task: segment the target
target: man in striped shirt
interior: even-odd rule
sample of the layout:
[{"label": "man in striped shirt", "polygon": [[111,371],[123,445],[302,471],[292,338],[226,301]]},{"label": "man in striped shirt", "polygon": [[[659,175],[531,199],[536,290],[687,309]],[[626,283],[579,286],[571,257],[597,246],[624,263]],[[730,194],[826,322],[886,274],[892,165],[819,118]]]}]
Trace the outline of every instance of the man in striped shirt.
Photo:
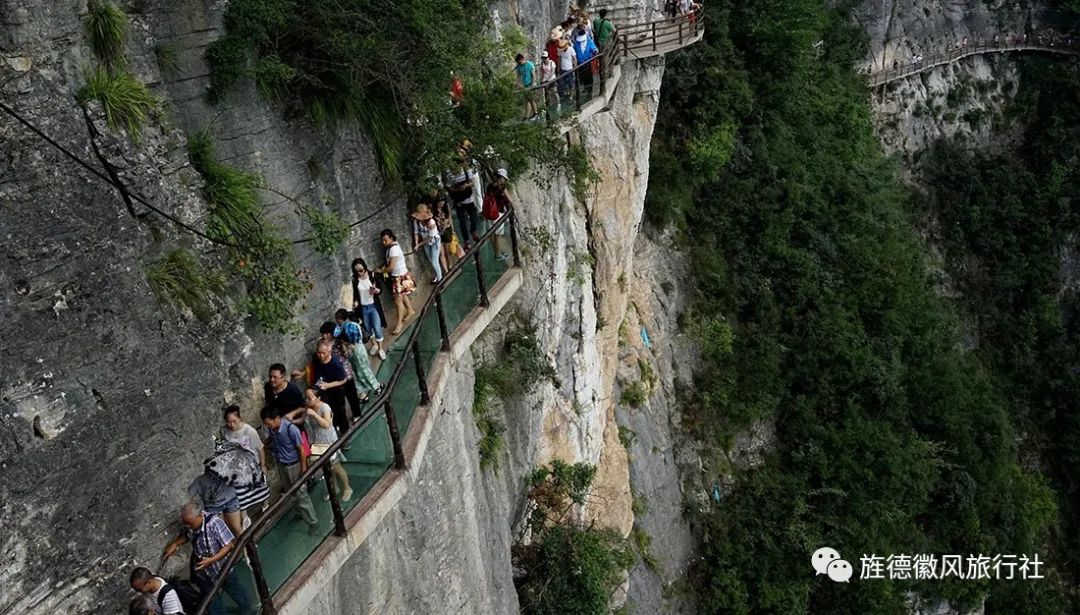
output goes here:
[{"label": "man in striped shirt", "polygon": [[[193,579],[204,595],[211,590],[223,572],[224,562],[234,546],[234,536],[225,522],[219,515],[205,513],[201,500],[194,498],[182,508],[181,519],[184,529],[177,537],[166,546],[163,554],[166,559],[174,555],[180,546],[189,541],[192,545],[191,571]],[[229,570],[222,588],[237,604],[242,615],[251,612],[251,604],[246,590],[234,572]],[[209,615],[224,615],[224,608],[218,595],[210,605]]]},{"label": "man in striped shirt", "polygon": [[159,615],[181,615],[185,613],[176,590],[169,586],[163,578],[154,575],[150,570],[144,567],[135,567],[130,576],[130,585],[135,591],[152,596],[155,603],[154,611]]}]

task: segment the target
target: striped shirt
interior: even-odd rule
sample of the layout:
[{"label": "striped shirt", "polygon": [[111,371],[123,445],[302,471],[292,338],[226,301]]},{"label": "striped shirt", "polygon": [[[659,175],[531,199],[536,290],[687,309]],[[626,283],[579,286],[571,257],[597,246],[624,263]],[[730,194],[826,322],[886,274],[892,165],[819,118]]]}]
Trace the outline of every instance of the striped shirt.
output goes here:
[{"label": "striped shirt", "polygon": [[[191,543],[196,566],[200,560],[213,556],[234,540],[234,536],[223,519],[218,515],[204,513],[202,527],[198,530],[186,529],[188,538]],[[224,558],[195,573],[207,581],[214,582],[220,575],[225,562]]]}]

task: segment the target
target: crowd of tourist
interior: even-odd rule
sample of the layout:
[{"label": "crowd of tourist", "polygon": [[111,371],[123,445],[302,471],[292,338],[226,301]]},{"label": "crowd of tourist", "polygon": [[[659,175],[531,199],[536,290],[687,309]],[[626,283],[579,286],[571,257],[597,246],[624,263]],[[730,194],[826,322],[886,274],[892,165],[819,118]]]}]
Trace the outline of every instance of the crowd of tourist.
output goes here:
[{"label": "crowd of tourist", "polygon": [[[591,94],[596,75],[603,69],[601,52],[606,52],[616,35],[616,25],[607,18],[608,9],[600,9],[594,17],[585,8],[570,4],[566,18],[552,29],[536,63],[525,53],[519,53],[515,58],[515,70],[517,83],[524,91],[525,106],[524,119],[528,121],[540,119],[545,113],[550,114],[561,112],[563,105],[568,104],[573,100],[579,89],[584,89],[587,96]],[[589,68],[579,70],[583,65]]]},{"label": "crowd of tourist", "polygon": [[[962,37],[952,41],[947,41],[937,59],[948,60],[975,50],[991,50],[995,48],[1022,47],[1027,46],[1072,48],[1074,44],[1073,35],[1049,28],[1041,28],[1030,33],[998,33],[981,41],[972,42],[968,37]],[[920,53],[913,53],[906,59],[894,57],[889,68],[892,72],[917,70],[926,66],[924,56]],[[861,74],[871,75],[877,72],[871,64],[859,70]],[[934,64],[936,58],[932,55],[930,65]]]},{"label": "crowd of tourist", "polygon": [[[313,460],[321,458],[363,413],[367,404],[383,392],[377,376],[378,363],[387,359],[387,316],[380,299],[387,293],[393,298],[395,319],[389,335],[398,337],[417,312],[410,297],[417,291],[417,282],[406,261],[409,254],[421,254],[432,269],[431,285],[440,284],[463,256],[512,205],[507,189],[509,175],[505,169],[497,169],[485,186],[478,163],[471,156],[472,144],[465,140],[457,149],[454,167],[443,174],[411,210],[409,221],[413,244],[408,254],[392,229],[382,229],[379,238],[384,252],[382,265],[373,268],[362,258],[353,259],[350,268],[351,305],[337,309],[332,318],[321,325],[309,361],[292,371],[282,363],[270,364],[263,390],[260,430],[243,420],[240,407],[232,404],[223,410],[213,454],[204,461],[203,471],[190,482],[180,516],[182,530],[164,549],[158,570],[186,544],[190,544],[189,579],[165,578],[141,565],[130,572],[130,586],[137,594],[128,605],[131,615],[194,613],[201,598],[225,575],[221,588],[245,614],[255,602],[232,570],[224,571],[224,562],[236,543],[236,538],[266,509],[271,498],[270,459],[276,467],[283,492],[295,485]],[[355,496],[345,466],[347,445],[335,452],[329,461],[336,494],[346,503]],[[298,518],[311,536],[319,533],[319,518],[306,484],[300,484],[295,497]],[[508,259],[504,225],[491,236],[497,259]],[[224,612],[220,597],[211,602],[209,614],[220,615]]]}]

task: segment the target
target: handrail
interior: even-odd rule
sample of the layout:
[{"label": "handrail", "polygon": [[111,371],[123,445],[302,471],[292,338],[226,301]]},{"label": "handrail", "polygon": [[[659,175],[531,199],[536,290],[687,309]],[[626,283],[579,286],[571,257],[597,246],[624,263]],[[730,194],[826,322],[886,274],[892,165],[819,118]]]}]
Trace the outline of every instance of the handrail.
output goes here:
[{"label": "handrail", "polygon": [[[477,274],[480,305],[487,307],[486,289],[479,255],[481,247],[488,243],[502,226],[509,224],[514,263],[517,268],[521,266],[514,210],[511,206],[474,244],[457,263],[447,271],[420,308],[412,329],[402,347],[402,359],[395,367],[388,381],[369,409],[290,485],[277,502],[234,540],[233,546],[214,584],[202,598],[194,615],[206,615],[210,605],[221,592],[227,578],[241,557],[246,554],[251,564],[264,615],[271,615],[277,611],[261,568],[256,542],[292,508],[294,496],[320,471],[326,481],[335,523],[334,535],[343,536],[347,530],[329,469],[333,457],[363,429],[370,425],[381,412],[386,418],[394,450],[393,470],[404,470],[405,463],[400,436],[390,400],[411,354],[415,365],[421,390],[421,406],[428,402],[429,396],[418,355],[418,337],[422,324],[433,308],[437,311],[442,341],[440,352],[449,351],[450,345],[441,300],[444,289],[458,277],[468,261],[473,261]],[[684,34],[693,40],[703,29],[703,6],[689,14],[616,29],[608,50],[601,50],[597,55],[553,80],[524,89],[526,95],[554,87],[584,70],[591,71],[594,61],[600,64],[599,76],[601,85],[619,59],[646,45],[657,51],[658,44],[684,40]],[[628,36],[647,31],[646,43],[635,40],[633,47]],[[581,107],[579,89],[576,96],[577,108]],[[331,536],[327,536],[318,544],[323,545]]]},{"label": "handrail", "polygon": [[[681,45],[685,42],[693,42],[704,27],[704,7],[700,6],[694,12],[685,15],[628,26],[617,26],[610,40],[595,56],[550,80],[527,87],[522,89],[524,99],[544,108],[555,106],[561,109],[562,99],[567,98],[573,100],[576,110],[580,111],[583,103],[594,98],[591,94],[583,101],[581,91],[582,73],[591,71],[595,62],[600,68],[596,74],[601,90],[598,96],[602,96],[604,83],[617,63],[636,51],[649,46],[653,52],[661,46],[678,41]],[[535,100],[538,95],[544,97],[539,101]],[[554,98],[556,105],[549,104]],[[557,63],[558,58],[550,58]]]},{"label": "handrail", "polygon": [[939,53],[930,56],[917,63],[908,62],[894,69],[887,69],[871,73],[868,77],[869,87],[876,87],[900,79],[917,74],[930,69],[951,63],[963,58],[986,53],[992,53],[1012,51],[1040,51],[1053,53],[1072,54],[1080,53],[1080,38],[1075,39],[1067,39],[1063,44],[1031,43],[978,43]]},{"label": "handrail", "polygon": [[[237,537],[217,579],[211,588],[202,598],[194,615],[205,615],[213,601],[221,592],[227,577],[245,552],[251,563],[264,614],[268,615],[277,612],[262,572],[255,542],[264,536],[266,529],[276,523],[293,505],[292,499],[319,471],[324,473],[335,514],[335,534],[342,535],[347,528],[343,527],[343,519],[338,516],[340,504],[329,471],[334,456],[381,412],[387,416],[395,451],[394,470],[404,470],[404,460],[400,453],[401,449],[400,436],[397,432],[390,401],[411,353],[416,362],[417,339],[424,319],[439,301],[444,289],[456,279],[468,261],[478,262],[481,247],[489,242],[501,227],[509,223],[514,265],[521,266],[517,242],[516,221],[512,205],[505,214],[493,223],[454,266],[447,271],[440,282],[432,287],[432,291],[420,309],[403,347],[402,360],[397,364],[382,391],[369,409],[315,461],[298,478],[270,508]],[[482,272],[478,270],[478,283],[482,295],[486,294]],[[443,329],[443,351],[447,350],[449,332]],[[421,391],[421,403],[428,398],[427,391]],[[417,364],[418,374],[422,374],[422,367]],[[318,544],[326,543],[328,536]]]}]

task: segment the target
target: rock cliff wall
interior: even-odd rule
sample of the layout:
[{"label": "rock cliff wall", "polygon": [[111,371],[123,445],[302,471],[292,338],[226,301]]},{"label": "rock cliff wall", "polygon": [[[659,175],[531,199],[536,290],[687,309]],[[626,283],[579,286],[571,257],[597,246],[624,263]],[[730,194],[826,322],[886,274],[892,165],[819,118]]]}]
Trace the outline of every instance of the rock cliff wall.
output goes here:
[{"label": "rock cliff wall", "polygon": [[[146,264],[180,245],[214,257],[214,247],[122,195],[8,115],[0,115],[0,318],[0,435],[0,464],[7,477],[0,486],[0,535],[11,557],[0,570],[0,613],[118,613],[130,564],[155,564],[161,547],[176,528],[176,511],[209,446],[224,400],[239,401],[254,422],[255,392],[268,364],[279,360],[296,366],[306,354],[309,338],[265,334],[227,309],[242,293],[236,287],[214,300],[214,316],[205,323],[158,300],[146,282]],[[508,444],[497,476],[479,472],[474,444],[479,438],[470,416],[471,372],[467,363],[457,367],[456,402],[438,422],[421,481],[342,571],[318,608],[326,612],[442,612],[447,604],[462,612],[512,612],[517,608],[508,558],[525,472],[554,458],[598,464],[595,498],[586,513],[597,522],[629,532],[634,521],[630,481],[638,464],[628,462],[616,422],[620,375],[628,379],[620,349],[621,323],[644,309],[645,283],[634,265],[640,222],[648,171],[648,156],[663,60],[626,65],[610,109],[587,120],[570,137],[584,143],[601,178],[583,204],[560,179],[522,178],[514,194],[526,232],[528,278],[515,306],[540,324],[541,346],[556,365],[562,385],[505,405]],[[221,32],[225,2],[143,0],[124,4],[132,23],[128,55],[133,72],[167,103],[138,143],[108,130],[97,107],[85,115],[73,98],[92,59],[84,35],[85,1],[0,0],[0,99],[74,156],[107,173],[106,166],[147,203],[198,229],[207,215],[199,177],[187,162],[186,138],[207,128],[224,162],[262,175],[269,189],[262,196],[270,216],[293,239],[307,234],[296,212],[296,201],[329,208],[348,222],[361,221],[342,250],[327,258],[298,245],[299,262],[310,274],[313,286],[297,322],[310,332],[338,305],[349,257],[376,257],[375,235],[381,227],[404,228],[404,200],[379,177],[366,137],[354,127],[321,127],[283,118],[282,111],[243,87],[217,106],[206,104],[207,69],[201,54]],[[564,8],[549,2],[519,2],[495,7],[496,23],[520,22],[539,41]],[[673,313],[649,317],[661,348],[675,332]],[[662,477],[671,456],[651,453],[637,459],[657,458]],[[667,404],[653,399],[659,425]],[[489,345],[500,339],[497,327],[486,337]]]},{"label": "rock cliff wall", "polygon": [[[938,138],[961,138],[973,144],[987,144],[993,140],[1008,139],[1009,127],[1002,124],[1001,112],[1015,93],[1018,79],[1013,54],[983,54],[966,58],[875,89],[872,94],[879,136],[886,151],[912,156],[923,150]],[[993,39],[993,35],[1035,33],[1045,12],[1038,3],[1023,8],[978,0],[967,0],[942,4],[911,0],[891,0],[887,2],[864,2],[854,12],[855,21],[869,34],[870,48],[863,69],[877,70],[910,63],[916,54],[926,57],[945,51],[948,45]]]}]

